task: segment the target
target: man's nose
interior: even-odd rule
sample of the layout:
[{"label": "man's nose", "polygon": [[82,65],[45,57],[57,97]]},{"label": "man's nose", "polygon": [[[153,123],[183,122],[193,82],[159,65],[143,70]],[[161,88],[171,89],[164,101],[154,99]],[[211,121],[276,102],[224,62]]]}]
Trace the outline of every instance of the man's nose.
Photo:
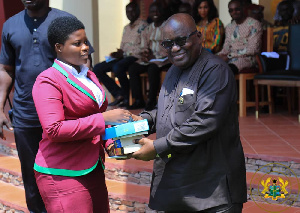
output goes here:
[{"label": "man's nose", "polygon": [[171,49],[171,52],[176,52],[180,50],[182,48],[180,46],[175,43],[174,43]]}]

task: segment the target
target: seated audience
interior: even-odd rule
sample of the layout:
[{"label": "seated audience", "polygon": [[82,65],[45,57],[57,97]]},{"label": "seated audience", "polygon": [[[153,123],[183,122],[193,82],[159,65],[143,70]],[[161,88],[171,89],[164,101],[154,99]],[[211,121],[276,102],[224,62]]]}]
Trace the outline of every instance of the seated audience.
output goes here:
[{"label": "seated audience", "polygon": [[273,47],[273,51],[278,52],[285,52],[287,51],[288,37],[288,31],[289,25],[293,17],[294,7],[293,8],[293,3],[287,0],[280,2],[277,7],[278,15],[279,19],[275,20],[275,26],[273,30],[273,40],[274,38]]},{"label": "seated audience", "polygon": [[213,0],[196,0],[193,7],[194,13],[194,18],[197,25],[197,30],[201,32],[202,36],[202,46],[208,50],[213,53],[215,53],[219,52],[222,48],[224,37],[224,28],[223,24],[219,18],[218,17],[218,12]]},{"label": "seated audience", "polygon": [[[127,17],[130,21],[130,23],[124,27],[122,39],[120,49],[117,50],[117,52],[113,52],[109,55],[115,60],[108,62],[104,61],[95,65],[94,70],[95,74],[113,96],[116,99],[108,105],[113,106],[118,105],[121,107],[127,107],[129,102],[129,81],[126,72],[129,66],[133,63],[140,58],[140,51],[141,33],[145,28],[148,24],[140,19],[139,20],[140,12],[139,5],[131,1],[126,7],[126,13]],[[114,79],[110,78],[106,73],[112,71],[119,81],[121,88],[117,85]]]},{"label": "seated audience", "polygon": [[[142,33],[142,40],[141,45],[142,49],[142,55],[140,59],[129,67],[129,78],[132,95],[135,101],[128,109],[146,108],[144,109],[150,110],[154,108],[156,104],[156,99],[160,84],[160,71],[165,68],[169,64],[169,60],[159,61],[149,61],[152,59],[162,59],[167,57],[167,54],[161,44],[163,38],[162,32],[162,28],[164,20],[164,16],[162,8],[159,2],[155,2],[150,5],[149,11],[149,15],[153,21]],[[148,99],[145,107],[145,103],[144,101],[141,87],[140,74],[145,72],[149,73],[148,74],[149,84],[149,90]]]},{"label": "seated audience", "polygon": [[222,50],[218,54],[222,59],[228,63],[232,70],[235,74],[239,73],[242,69],[254,67],[256,64],[255,55],[260,52],[260,48],[262,33],[262,28],[260,22],[250,17],[245,16],[242,3],[238,0],[231,0],[228,5],[229,11],[233,21],[225,27],[225,42]]}]

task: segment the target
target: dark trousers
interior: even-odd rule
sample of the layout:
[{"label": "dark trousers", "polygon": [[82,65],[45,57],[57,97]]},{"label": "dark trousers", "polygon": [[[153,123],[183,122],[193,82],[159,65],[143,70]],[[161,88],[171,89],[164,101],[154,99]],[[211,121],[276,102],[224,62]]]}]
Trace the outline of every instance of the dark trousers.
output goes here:
[{"label": "dark trousers", "polygon": [[[224,205],[211,208],[206,210],[200,211],[195,211],[198,213],[242,213],[243,205],[244,204],[232,204],[229,208],[228,205]],[[192,211],[167,211],[164,213],[192,213]]]},{"label": "dark trousers", "polygon": [[[126,72],[129,66],[137,60],[137,58],[132,56],[130,56],[120,60],[116,60],[109,62],[108,63],[104,61],[95,65],[93,69],[94,72],[98,78],[115,98],[119,96],[123,96],[127,100],[129,96],[129,80],[128,80]],[[111,70],[118,79],[120,83],[121,88],[116,84],[114,79],[110,78],[107,74],[107,72],[110,72]]]},{"label": "dark trousers", "polygon": [[134,63],[128,68],[130,85],[132,92],[132,97],[136,100],[138,100],[143,101],[143,97],[141,85],[140,74],[147,72],[148,74],[149,88],[148,101],[154,103],[152,102],[156,103],[156,97],[159,89],[160,83],[160,73],[162,69],[155,64],[153,63],[148,64],[150,65],[143,65],[136,63]]},{"label": "dark trousers", "polygon": [[45,207],[37,186],[34,174],[33,165],[34,167],[35,158],[39,147],[39,143],[42,138],[42,127],[32,128],[21,128],[15,127],[14,130],[15,140],[19,158],[20,159],[22,176],[25,190],[26,201],[29,211],[37,213],[46,212]]}]

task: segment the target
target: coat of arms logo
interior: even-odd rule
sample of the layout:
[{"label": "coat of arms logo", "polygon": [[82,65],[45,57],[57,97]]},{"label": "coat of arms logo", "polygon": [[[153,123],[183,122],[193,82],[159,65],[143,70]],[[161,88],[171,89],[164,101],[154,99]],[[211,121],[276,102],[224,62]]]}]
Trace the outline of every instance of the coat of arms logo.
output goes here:
[{"label": "coat of arms logo", "polygon": [[288,184],[288,180],[284,181],[282,178],[278,177],[278,179],[273,178],[271,183],[271,177],[270,177],[265,180],[261,180],[261,185],[265,188],[260,192],[265,195],[263,196],[266,198],[272,198],[272,200],[276,200],[279,198],[285,198],[285,194],[286,196],[288,194],[288,190],[287,192],[286,188]]}]

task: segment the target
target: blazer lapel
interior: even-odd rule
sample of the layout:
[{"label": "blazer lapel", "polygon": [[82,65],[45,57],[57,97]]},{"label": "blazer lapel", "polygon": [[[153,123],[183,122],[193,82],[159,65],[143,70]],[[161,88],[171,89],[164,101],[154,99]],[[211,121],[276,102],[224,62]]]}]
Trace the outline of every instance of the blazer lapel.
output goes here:
[{"label": "blazer lapel", "polygon": [[101,104],[99,105],[101,105],[105,102],[106,98],[106,93],[105,91],[99,82],[98,78],[96,76],[92,71],[88,70],[87,77],[91,79],[98,87],[100,90],[102,94],[103,99]]},{"label": "blazer lapel", "polygon": [[73,87],[81,92],[86,96],[93,100],[98,105],[97,101],[96,100],[92,91],[87,87],[83,84],[71,74],[63,68],[63,64],[62,66],[57,60],[55,60],[53,66],[51,66],[58,70],[61,74],[63,74],[66,78],[67,83],[71,84]]}]

